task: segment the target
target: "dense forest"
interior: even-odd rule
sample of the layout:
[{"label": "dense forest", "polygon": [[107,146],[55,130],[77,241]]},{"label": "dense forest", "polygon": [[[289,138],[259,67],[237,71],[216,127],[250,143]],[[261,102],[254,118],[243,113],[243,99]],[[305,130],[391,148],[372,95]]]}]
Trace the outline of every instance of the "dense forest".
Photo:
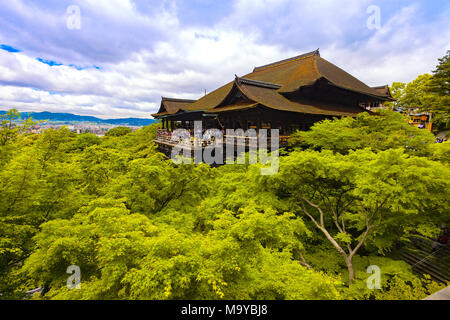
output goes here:
[{"label": "dense forest", "polygon": [[[402,114],[387,110],[319,122],[306,132],[299,131],[290,137],[288,150],[281,151],[278,174],[261,176],[261,164],[240,164],[211,167],[205,164],[176,164],[158,152],[154,141],[159,124],[154,124],[133,132],[125,127],[112,128],[104,138],[88,133],[77,135],[64,128],[59,130],[49,129],[40,134],[29,133],[28,129],[35,124],[32,119],[20,120],[20,114],[13,108],[0,116],[0,299],[371,299],[422,299],[449,284],[433,282],[429,275],[416,273],[398,254],[398,250],[410,244],[411,238],[437,239],[441,225],[450,225],[450,142],[436,143],[436,137],[428,131],[411,126]],[[405,109],[412,108],[434,113],[435,130],[449,129],[450,53],[446,53],[432,75],[422,75],[409,84],[395,83],[390,87],[396,100],[390,107]],[[69,285],[71,266],[79,267],[81,284],[75,287]],[[370,282],[374,270],[380,271],[379,284]],[[440,262],[450,266],[447,256]]]},{"label": "dense forest", "polygon": [[[394,254],[412,235],[435,238],[442,223],[450,224],[450,142],[436,144],[434,134],[409,125],[401,114],[388,111],[375,115],[364,113],[355,118],[334,119],[317,123],[309,132],[298,132],[291,140],[291,151],[282,153],[278,175],[266,176],[260,174],[260,165],[225,165],[214,169],[206,165],[176,165],[158,152],[153,142],[158,125],[152,125],[133,132],[120,128],[101,138],[91,134],[75,135],[66,129],[48,130],[40,134],[26,133],[31,119],[15,126],[12,121],[20,115],[13,109],[1,118],[0,142],[0,292],[3,298],[66,299],[421,299],[445,286],[413,272],[410,266]],[[81,289],[67,289],[67,268],[72,265],[80,266]],[[381,289],[369,289],[367,266],[379,266],[381,273]],[[42,294],[28,295],[24,292],[44,287]]]}]

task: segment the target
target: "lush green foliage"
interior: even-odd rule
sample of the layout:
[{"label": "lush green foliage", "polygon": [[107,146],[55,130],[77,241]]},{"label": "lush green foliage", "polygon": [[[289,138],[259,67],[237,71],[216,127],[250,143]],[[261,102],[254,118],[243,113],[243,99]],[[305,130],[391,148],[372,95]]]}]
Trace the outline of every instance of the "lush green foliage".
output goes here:
[{"label": "lush green foliage", "polygon": [[117,127],[110,130],[106,133],[106,136],[116,136],[116,137],[120,136],[124,136],[132,132],[132,131],[130,128],[126,127]]},{"label": "lush green foliage", "polygon": [[433,72],[433,76],[429,82],[427,90],[430,93],[435,95],[439,100],[438,107],[435,109],[443,111],[450,112],[450,51],[447,51],[447,54],[439,60],[439,64]]},{"label": "lush green foliage", "polygon": [[441,131],[450,129],[450,50],[446,55],[440,59],[438,64],[432,75],[428,74],[419,75],[416,79],[408,83],[394,82],[390,88],[391,94],[397,101],[384,104],[387,106],[399,107],[405,110],[416,110],[428,112],[432,112],[433,130]]},{"label": "lush green foliage", "polygon": [[[406,125],[402,117],[389,113],[378,117],[362,115],[357,118],[328,121],[315,125],[311,132],[296,135],[306,150],[297,150],[281,158],[279,174],[261,177],[259,165],[239,165],[214,168],[204,165],[175,165],[157,152],[152,141],[155,137],[156,125],[125,134],[113,134],[100,138],[90,134],[74,135],[66,129],[46,131],[38,135],[25,133],[6,119],[0,130],[0,137],[7,137],[0,146],[0,291],[4,297],[22,298],[24,291],[44,286],[45,294],[36,298],[51,299],[419,299],[439,289],[439,285],[414,274],[409,266],[391,253],[412,233],[435,237],[441,222],[449,223],[449,144],[434,145],[432,135]],[[368,290],[366,267],[377,264],[382,270],[382,290]],[[66,268],[75,264],[81,268],[81,289],[68,290]]]},{"label": "lush green foliage", "polygon": [[355,150],[367,148],[375,152],[386,150],[393,148],[404,148],[409,154],[420,155],[427,155],[431,144],[435,139],[434,135],[424,130],[419,130],[409,125],[404,117],[399,113],[383,110],[378,115],[372,116],[366,113],[359,114],[356,118],[345,117],[339,120],[326,120],[317,125],[313,126],[310,131],[302,132],[298,132],[291,137],[291,142],[294,146],[305,147],[311,146],[317,149],[326,149],[341,153],[346,153],[351,150]]},{"label": "lush green foliage", "polygon": [[429,74],[420,75],[414,80],[408,83],[394,82],[390,88],[392,96],[398,101],[391,104],[397,107],[408,109],[420,109],[424,111],[443,112],[448,113],[450,109],[450,50],[443,58],[439,59],[439,63],[433,73],[433,75]]}]

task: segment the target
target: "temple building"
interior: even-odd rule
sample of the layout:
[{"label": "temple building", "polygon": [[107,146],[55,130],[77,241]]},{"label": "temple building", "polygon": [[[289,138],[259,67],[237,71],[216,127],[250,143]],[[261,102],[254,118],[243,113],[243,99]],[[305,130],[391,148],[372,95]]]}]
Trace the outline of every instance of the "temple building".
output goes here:
[{"label": "temple building", "polygon": [[155,142],[162,146],[170,144],[166,138],[167,133],[177,128],[184,128],[192,131],[194,127],[194,121],[201,121],[204,129],[216,128],[225,132],[226,129],[280,129],[280,138],[284,142],[289,135],[298,130],[307,130],[316,122],[329,118],[349,116],[353,117],[362,112],[368,112],[387,101],[394,101],[387,86],[376,87],[372,88],[320,56],[319,50],[266,65],[254,68],[253,72],[241,77],[237,76],[230,82],[195,101],[178,99],[162,98],[160,109],[153,117],[161,121],[161,129],[160,134]]}]

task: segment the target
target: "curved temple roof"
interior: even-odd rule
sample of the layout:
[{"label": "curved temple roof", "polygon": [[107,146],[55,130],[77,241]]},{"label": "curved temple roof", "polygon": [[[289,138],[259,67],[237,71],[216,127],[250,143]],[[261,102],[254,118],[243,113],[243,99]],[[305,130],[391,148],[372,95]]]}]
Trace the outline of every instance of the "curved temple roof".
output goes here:
[{"label": "curved temple roof", "polygon": [[392,96],[388,85],[386,85],[382,86],[372,87],[372,89],[374,89],[380,93],[388,97],[388,100],[392,101],[396,101]]},{"label": "curved temple roof", "polygon": [[162,97],[162,99],[159,111],[155,114],[152,114],[153,117],[163,116],[164,115],[175,114],[181,110],[185,110],[188,106],[189,105],[196,101],[195,100],[181,99]]},{"label": "curved temple roof", "polygon": [[[372,88],[335,65],[320,57],[319,49],[312,52],[259,67],[254,68],[253,72],[228,83],[196,101],[163,98],[160,110],[156,116],[166,114],[174,114],[181,110],[190,111],[219,112],[253,107],[258,104],[278,110],[317,114],[342,115],[353,115],[365,110],[357,107],[338,105],[326,105],[316,102],[310,102],[303,104],[289,100],[281,94],[296,92],[302,87],[314,85],[317,81],[325,79],[330,85],[384,101],[393,99],[389,91],[385,86]],[[239,102],[234,104],[226,105],[225,101],[237,89],[251,102],[247,103]]]},{"label": "curved temple roof", "polygon": [[[243,78],[236,77],[233,87],[230,91],[229,95],[233,94],[234,88],[244,95],[249,101],[242,101],[229,105],[221,103],[216,107],[205,111],[208,113],[213,113],[253,108],[259,105],[281,111],[326,115],[331,115],[352,116],[365,110],[359,107],[351,106],[347,106],[336,104],[325,104],[314,101],[308,101],[308,103],[301,103],[292,101],[277,92],[278,86],[269,83],[250,80]],[[227,97],[223,98],[225,102]]]}]

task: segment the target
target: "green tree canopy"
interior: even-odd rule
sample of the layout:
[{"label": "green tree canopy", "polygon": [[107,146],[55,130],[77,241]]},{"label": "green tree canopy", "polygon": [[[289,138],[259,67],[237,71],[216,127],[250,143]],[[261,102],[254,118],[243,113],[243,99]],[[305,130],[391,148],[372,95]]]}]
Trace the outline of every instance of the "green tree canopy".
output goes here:
[{"label": "green tree canopy", "polygon": [[[329,120],[315,125],[309,133],[297,133],[297,149],[280,157],[280,172],[272,176],[261,176],[261,165],[227,165],[215,168],[204,165],[176,165],[157,152],[155,144],[157,125],[152,125],[124,135],[99,137],[89,134],[76,135],[67,129],[46,130],[39,134],[27,133],[13,111],[0,128],[0,136],[9,136],[0,147],[0,292],[3,298],[29,298],[24,292],[41,286],[45,289],[41,299],[368,299],[421,298],[441,287],[434,282],[412,272],[412,268],[396,256],[394,248],[402,246],[410,235],[436,237],[440,223],[449,223],[449,143],[435,144],[430,133],[409,126],[400,114],[386,112],[376,115],[363,114],[357,117]],[[375,264],[382,269],[382,290],[373,291],[366,287],[366,267]],[[77,264],[81,269],[81,290],[68,290],[66,268]]]},{"label": "green tree canopy", "polygon": [[315,148],[331,150],[342,153],[347,153],[351,150],[355,150],[369,148],[375,152],[387,150],[391,148],[405,148],[408,153],[419,155],[423,155],[428,154],[428,150],[430,145],[435,142],[435,136],[425,130],[421,130],[408,124],[406,118],[402,115],[396,112],[385,110],[381,110],[378,115],[370,115],[367,113],[361,113],[355,118],[345,117],[341,119],[327,120],[317,123],[307,132],[298,131],[291,138],[291,142],[294,146],[303,147],[311,146]]},{"label": "green tree canopy", "polygon": [[447,54],[439,60],[439,64],[433,72],[433,75],[428,84],[428,91],[436,96],[439,102],[439,103],[435,108],[436,111],[450,112],[450,51],[447,51]]},{"label": "green tree canopy", "polygon": [[116,127],[112,129],[111,128],[108,132],[107,130],[106,136],[112,136],[117,137],[124,136],[132,132],[132,131],[130,128],[126,127]]},{"label": "green tree canopy", "polygon": [[[208,233],[182,232],[176,225],[156,224],[143,214],[131,214],[120,201],[103,199],[94,201],[69,220],[55,220],[44,224],[42,232],[36,237],[37,249],[27,261],[23,269],[40,285],[49,288],[48,296],[57,299],[243,299],[339,299],[337,288],[339,281],[333,277],[309,270],[292,260],[289,249],[297,245],[296,232],[305,232],[304,224],[290,214],[278,215],[271,211],[261,213],[251,209],[244,209],[238,215],[225,211],[214,220],[214,228]],[[82,290],[67,290],[66,285],[66,269],[68,265],[79,265],[83,273]]]},{"label": "green tree canopy", "polygon": [[266,185],[274,191],[279,199],[284,199],[292,212],[310,219],[314,225],[342,256],[348,268],[350,284],[354,279],[353,258],[365,244],[380,252],[389,251],[403,235],[407,237],[412,230],[430,237],[434,228],[446,219],[450,220],[448,216],[450,200],[448,193],[444,195],[441,191],[450,189],[450,169],[443,164],[419,157],[405,155],[402,149],[382,151],[376,154],[366,149],[348,153],[348,155],[334,154],[330,151],[297,151],[281,159],[280,173],[267,179]]}]

